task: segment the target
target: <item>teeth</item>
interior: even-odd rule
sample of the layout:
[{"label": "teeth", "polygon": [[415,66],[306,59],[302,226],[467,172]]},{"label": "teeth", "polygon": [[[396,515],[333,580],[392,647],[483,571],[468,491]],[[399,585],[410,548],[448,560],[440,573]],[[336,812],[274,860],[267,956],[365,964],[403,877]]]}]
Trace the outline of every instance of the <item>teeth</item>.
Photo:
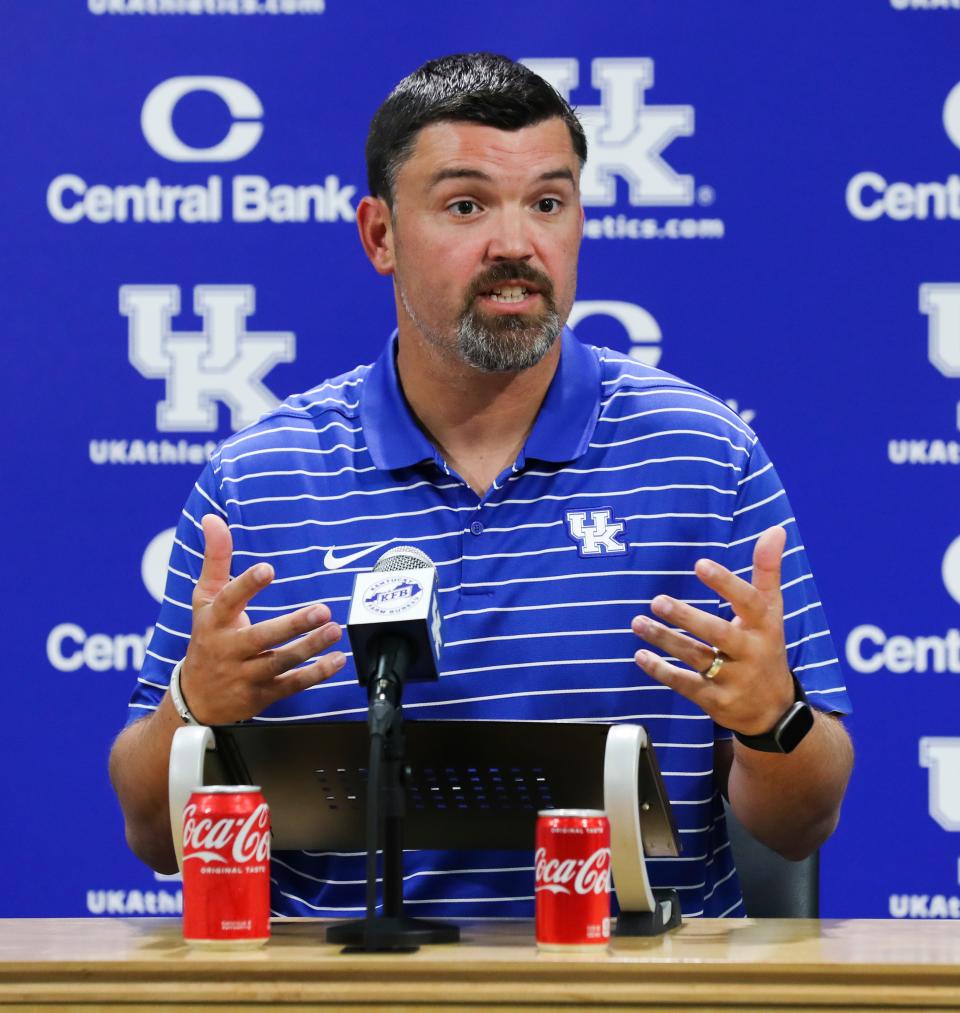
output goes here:
[{"label": "teeth", "polygon": [[528,294],[528,290],[521,286],[505,286],[491,291],[491,296],[495,301],[508,302],[513,302],[520,301]]}]

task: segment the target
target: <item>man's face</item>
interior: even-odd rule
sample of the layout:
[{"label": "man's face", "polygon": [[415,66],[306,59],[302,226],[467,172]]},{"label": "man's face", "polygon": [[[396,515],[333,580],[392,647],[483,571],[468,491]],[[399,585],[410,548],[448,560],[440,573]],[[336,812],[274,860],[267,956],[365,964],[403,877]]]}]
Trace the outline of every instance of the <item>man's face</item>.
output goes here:
[{"label": "man's face", "polygon": [[414,150],[396,175],[392,221],[394,266],[401,329],[412,325],[432,345],[483,371],[504,372],[526,369],[538,362],[553,344],[573,304],[583,217],[579,199],[579,166],[566,125],[558,118],[512,132],[471,123],[447,122],[428,125],[418,134]]}]

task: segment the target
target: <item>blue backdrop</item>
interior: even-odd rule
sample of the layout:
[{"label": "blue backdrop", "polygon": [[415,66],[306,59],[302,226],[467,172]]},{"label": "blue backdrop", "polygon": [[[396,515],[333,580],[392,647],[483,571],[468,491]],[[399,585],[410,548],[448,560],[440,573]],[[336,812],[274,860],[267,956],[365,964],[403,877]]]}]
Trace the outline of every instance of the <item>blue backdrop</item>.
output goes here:
[{"label": "blue backdrop", "polygon": [[960,917],[960,621],[960,257],[960,5],[944,0],[727,0],[621,0],[484,5],[283,0],[8,0],[0,13],[2,285],[8,443],[4,483],[7,645],[4,736],[9,828],[0,916],[175,912],[180,884],[158,879],[127,852],[105,765],[154,618],[171,527],[209,446],[280,398],[376,356],[393,323],[390,286],[370,269],[356,239],[353,210],[365,190],[362,147],[371,114],[396,81],[429,57],[466,49],[490,49],[530,61],[578,105],[591,138],[576,332],[674,371],[730,400],[758,432],[777,463],[798,515],[854,699],[857,764],[840,828],[823,853],[823,913],[832,916]]}]

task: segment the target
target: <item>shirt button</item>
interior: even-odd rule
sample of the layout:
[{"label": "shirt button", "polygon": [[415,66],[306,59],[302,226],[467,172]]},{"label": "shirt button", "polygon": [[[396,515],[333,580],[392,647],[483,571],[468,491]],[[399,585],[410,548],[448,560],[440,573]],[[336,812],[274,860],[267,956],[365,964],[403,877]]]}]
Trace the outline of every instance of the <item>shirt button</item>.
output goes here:
[{"label": "shirt button", "polygon": [[478,536],[483,533],[484,528],[482,523],[479,521],[473,521],[470,526],[470,530],[473,535]]}]

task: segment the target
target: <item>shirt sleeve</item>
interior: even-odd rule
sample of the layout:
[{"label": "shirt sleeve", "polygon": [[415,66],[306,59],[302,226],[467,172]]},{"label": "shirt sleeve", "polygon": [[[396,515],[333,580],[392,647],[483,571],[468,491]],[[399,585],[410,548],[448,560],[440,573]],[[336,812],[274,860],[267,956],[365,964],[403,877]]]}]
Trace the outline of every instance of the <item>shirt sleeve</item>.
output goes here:
[{"label": "shirt sleeve", "polygon": [[199,577],[203,559],[204,542],[200,522],[205,514],[215,512],[226,518],[226,511],[220,501],[219,483],[209,463],[193,487],[180,516],[167,572],[164,594],[160,610],[128,708],[127,724],[133,723],[156,709],[167,689],[173,668],[185,655],[191,631],[193,590]]},{"label": "shirt sleeve", "polygon": [[[803,687],[810,704],[824,711],[846,714],[852,710],[841,668],[797,523],[780,480],[762,445],[758,441],[753,448],[745,474],[739,481],[726,564],[737,575],[749,581],[752,575],[752,555],[757,540],[763,531],[774,525],[784,526],[787,534],[782,565],[782,584],[785,634],[789,666]],[[721,615],[732,616],[730,603],[721,603]]]}]

